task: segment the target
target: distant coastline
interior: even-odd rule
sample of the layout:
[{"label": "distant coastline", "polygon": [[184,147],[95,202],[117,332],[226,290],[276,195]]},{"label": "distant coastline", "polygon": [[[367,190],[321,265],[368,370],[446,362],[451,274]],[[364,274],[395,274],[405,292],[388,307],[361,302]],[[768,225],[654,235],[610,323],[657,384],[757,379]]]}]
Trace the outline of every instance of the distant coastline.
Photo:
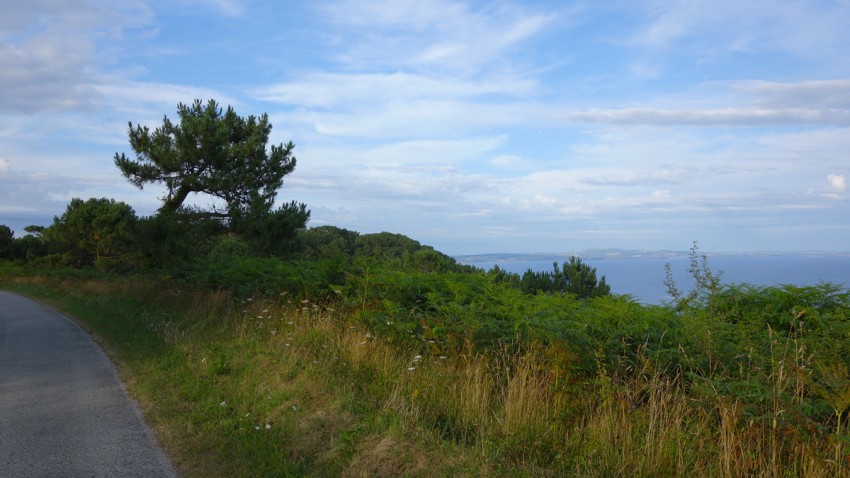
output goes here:
[{"label": "distant coastline", "polygon": [[[658,250],[595,249],[590,249],[585,251],[554,253],[496,253],[457,255],[451,256],[460,263],[473,265],[477,263],[507,262],[546,261],[562,262],[568,260],[572,255],[585,260],[653,259],[673,259],[686,258],[690,257],[690,251]],[[699,251],[700,256],[704,254],[708,257],[850,257],[850,252],[814,251],[762,251],[740,252],[705,252]]]},{"label": "distant coastline", "polygon": [[[604,276],[615,294],[626,294],[645,304],[660,304],[667,299],[666,276],[666,265],[670,263],[670,271],[677,284],[686,289],[693,286],[693,279],[688,271],[690,251],[670,251],[618,250],[607,249],[569,253],[501,254],[485,254],[454,256],[459,263],[472,266],[487,271],[498,265],[503,270],[521,275],[526,271],[551,271],[553,263],[563,263],[572,255],[578,256],[587,264],[595,268],[598,276]],[[824,282],[846,287],[850,282],[850,253],[842,253],[818,251],[790,251],[786,252],[751,252],[705,253],[711,270],[720,275],[724,284],[746,284],[758,286],[772,286],[784,284],[799,286],[813,286]]]}]

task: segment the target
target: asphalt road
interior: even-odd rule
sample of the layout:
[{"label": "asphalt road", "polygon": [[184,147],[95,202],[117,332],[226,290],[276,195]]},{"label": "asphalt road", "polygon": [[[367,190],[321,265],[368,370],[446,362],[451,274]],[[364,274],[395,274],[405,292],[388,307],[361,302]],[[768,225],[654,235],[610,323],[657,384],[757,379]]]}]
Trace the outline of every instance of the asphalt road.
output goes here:
[{"label": "asphalt road", "polygon": [[72,321],[53,310],[21,296],[0,291],[0,477],[172,477],[177,476],[166,456],[157,445],[136,403],[128,397],[115,368],[101,349]]}]

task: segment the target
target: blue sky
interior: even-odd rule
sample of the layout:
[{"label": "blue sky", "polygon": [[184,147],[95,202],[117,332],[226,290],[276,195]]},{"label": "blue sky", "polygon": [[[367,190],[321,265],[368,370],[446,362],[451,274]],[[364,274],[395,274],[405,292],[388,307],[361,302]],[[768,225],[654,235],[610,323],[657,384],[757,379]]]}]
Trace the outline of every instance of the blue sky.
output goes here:
[{"label": "blue sky", "polygon": [[129,153],[127,121],[157,127],[165,116],[176,118],[176,103],[213,98],[244,115],[268,113],[273,126],[272,143],[295,142],[298,168],[286,179],[277,199],[306,202],[312,211],[311,227],[329,224],[364,232],[397,231],[450,254],[497,252],[566,252],[591,248],[686,249],[697,239],[705,251],[800,250],[850,251],[850,4],[847,0],[819,1],[636,0],[599,2],[399,0],[264,2],[245,0],[35,0],[24,2],[5,1],[0,19],[0,222],[20,231],[26,224],[48,224],[73,198],[108,197],[130,203],[140,216],[154,213],[164,191],[150,186],[139,192],[122,177],[112,162],[115,152]]}]

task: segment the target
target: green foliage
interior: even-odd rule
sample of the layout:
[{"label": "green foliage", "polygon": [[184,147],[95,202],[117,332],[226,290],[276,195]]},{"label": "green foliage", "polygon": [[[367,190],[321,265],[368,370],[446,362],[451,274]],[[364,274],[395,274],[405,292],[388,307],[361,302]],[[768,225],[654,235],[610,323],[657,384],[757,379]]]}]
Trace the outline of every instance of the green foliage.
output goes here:
[{"label": "green foliage", "polygon": [[116,152],[115,163],[130,182],[140,188],[149,183],[164,183],[168,191],[161,210],[165,213],[177,213],[190,193],[204,193],[222,200],[227,204],[226,212],[208,211],[205,215],[222,215],[232,220],[245,221],[249,218],[265,217],[271,210],[278,190],[283,185],[283,178],[294,170],[297,161],[292,155],[293,143],[274,145],[267,152],[266,145],[271,128],[266,114],[244,118],[237,115],[230,106],[224,112],[213,99],[204,105],[197,99],[192,106],[178,104],[179,124],[174,124],[165,116],[162,126],[152,132],[146,127],[129,125],[129,138],[131,147],[137,156],[135,160]]},{"label": "green foliage", "polygon": [[31,225],[25,227],[24,230],[27,234],[21,237],[15,238],[11,248],[11,254],[9,258],[23,262],[36,262],[41,258],[48,255],[49,251],[46,243],[43,237],[43,234],[46,228],[42,226]]},{"label": "green foliage", "polygon": [[501,283],[508,283],[513,285],[517,288],[520,288],[521,280],[519,274],[509,272],[501,268],[497,265],[494,265],[487,273],[491,278],[494,282]]},{"label": "green foliage", "polygon": [[352,258],[355,254],[355,244],[358,237],[359,233],[334,226],[318,226],[298,232],[298,239],[301,250],[302,257],[315,259],[326,258]]},{"label": "green foliage", "polygon": [[390,265],[406,270],[418,271],[471,272],[476,271],[475,267],[459,265],[453,258],[400,234],[394,234],[386,232],[362,235],[356,232],[332,226],[321,226],[302,231],[297,239],[301,257],[317,259],[334,259],[340,261],[370,261],[374,264]]},{"label": "green foliage", "polygon": [[[255,253],[261,256],[288,255],[297,250],[297,233],[305,227],[310,215],[305,204],[290,202],[273,211],[272,207],[285,176],[294,170],[296,163],[292,142],[266,148],[271,127],[267,115],[239,117],[230,106],[223,111],[213,99],[204,105],[198,99],[190,106],[178,104],[179,125],[164,117],[162,126],[152,131],[146,127],[129,125],[129,140],[136,159],[116,153],[114,160],[116,165],[130,182],[140,188],[149,183],[163,183],[168,191],[157,217],[147,219],[141,224],[137,245],[145,267],[173,265],[190,259],[204,256],[223,228],[244,238]],[[191,193],[203,193],[223,201],[226,205],[224,210],[185,207],[184,202]]]},{"label": "green foliage", "polygon": [[[572,256],[568,262],[564,262],[560,269],[557,263],[553,263],[553,272],[536,272],[530,269],[521,276],[520,286],[523,291],[530,294],[541,292],[548,293],[568,293],[583,299],[605,296],[610,294],[610,287],[607,283],[604,276],[598,281],[596,275],[596,269],[582,262],[580,258]],[[497,272],[496,274],[504,276]]]},{"label": "green foliage", "polygon": [[277,258],[262,258],[245,254],[246,244],[230,240],[224,240],[217,245],[209,259],[196,262],[188,268],[187,281],[194,285],[213,290],[226,290],[240,297],[263,296],[275,297],[283,293],[298,297],[324,297],[332,294],[332,285],[345,279],[339,263],[332,261],[289,261]]},{"label": "green foliage", "polygon": [[[550,272],[521,277],[496,267],[486,272],[460,266],[443,254],[403,236],[391,234],[364,235],[328,226],[299,231],[294,241],[309,259],[285,260],[280,257],[257,257],[257,246],[247,234],[228,233],[220,227],[203,242],[184,237],[196,251],[187,255],[175,283],[187,289],[225,290],[220,297],[238,296],[247,306],[250,297],[265,297],[267,303],[292,304],[304,315],[315,312],[324,325],[330,321],[325,311],[334,310],[342,320],[341,329],[369,330],[350,341],[364,357],[368,347],[380,343],[412,351],[416,374],[436,357],[489,357],[502,377],[487,386],[512,386],[516,363],[503,357],[528,357],[530,349],[540,351],[535,379],[528,382],[529,391],[547,390],[564,409],[546,418],[546,423],[564,423],[573,411],[570,404],[576,395],[589,394],[614,411],[624,403],[638,417],[666,410],[667,405],[645,406],[653,399],[650,382],[673,385],[691,411],[714,430],[737,428],[745,437],[772,432],[784,450],[818,441],[839,444],[847,440],[847,418],[850,408],[850,292],[836,285],[757,287],[745,284],[723,284],[693,244],[690,269],[696,289],[683,293],[669,280],[675,302],[664,306],[645,306],[625,296],[570,290],[571,283],[594,284],[596,273],[575,259]],[[232,359],[210,348],[208,366],[217,378],[237,373]],[[439,426],[460,431],[458,436],[474,436],[475,425],[436,413]],[[164,226],[162,239],[167,246],[169,226],[181,231],[179,222],[169,223],[161,215],[139,223]],[[562,450],[534,442],[526,448],[551,459]],[[829,459],[837,463],[847,455],[838,444]],[[687,436],[690,418],[678,422]],[[350,380],[364,387],[375,385],[366,380]],[[432,393],[417,385],[410,393]],[[351,357],[334,357],[343,365]],[[333,341],[319,345],[321,350],[334,345]]]},{"label": "green foliage", "polygon": [[355,255],[360,256],[370,257],[378,259],[401,259],[405,253],[409,254],[419,250],[422,246],[419,242],[400,234],[395,234],[387,232],[381,232],[381,233],[358,235],[355,240]]},{"label": "green foliage", "polygon": [[304,229],[310,216],[310,212],[305,205],[293,201],[270,213],[253,218],[240,217],[235,223],[233,229],[243,236],[252,247],[256,254],[263,256],[286,256],[294,254],[297,250],[297,234]]},{"label": "green foliage", "polygon": [[[182,287],[221,290],[241,298],[261,296],[281,302],[291,299],[330,304],[358,328],[366,327],[371,334],[426,354],[488,356],[495,353],[521,354],[535,346],[545,351],[545,376],[558,383],[596,380],[602,370],[610,381],[658,377],[683,389],[693,403],[705,406],[704,415],[715,414],[718,401],[734,405],[737,420],[766,427],[789,427],[815,437],[846,435],[849,408],[846,390],[850,380],[850,292],[836,285],[759,287],[743,284],[723,284],[693,243],[689,270],[696,286],[689,292],[679,290],[668,273],[667,284],[673,303],[659,307],[641,305],[628,297],[612,295],[604,277],[597,281],[595,269],[574,258],[543,273],[512,274],[496,267],[487,272],[457,264],[453,259],[400,234],[362,234],[330,226],[302,229],[309,212],[294,202],[262,218],[225,225],[216,220],[187,214],[161,215],[136,221],[129,206],[103,199],[72,202],[67,212],[44,232],[44,238],[68,264],[93,263],[98,255],[163,271]],[[40,239],[29,235],[33,248]]]},{"label": "green foliage", "polygon": [[108,269],[118,266],[124,261],[128,260],[134,227],[137,219],[133,210],[128,204],[105,198],[84,200],[76,198],[70,202],[62,216],[54,218],[53,225],[44,231],[44,236],[49,245],[61,255],[63,263],[77,267],[95,265],[101,268]]},{"label": "green foliage", "polygon": [[0,259],[13,259],[14,233],[9,227],[4,225],[0,225]]},{"label": "green foliage", "polygon": [[35,261],[39,258],[46,256],[49,252],[46,244],[42,237],[30,234],[15,239],[13,246],[13,257],[18,260],[29,262]]},{"label": "green foliage", "polygon": [[429,246],[423,246],[412,253],[405,252],[402,257],[402,267],[409,270],[433,272],[457,272],[468,273],[479,272],[474,267],[461,265],[454,259],[436,250]]},{"label": "green foliage", "polygon": [[686,293],[678,288],[672,275],[669,263],[665,265],[665,284],[668,294],[672,299],[677,308],[681,310],[693,306],[710,307],[713,299],[721,288],[721,281],[722,271],[716,273],[711,270],[708,263],[708,257],[704,254],[699,254],[698,241],[694,241],[690,249],[688,273],[694,281],[694,287]]},{"label": "green foliage", "polygon": [[133,249],[143,269],[168,269],[179,268],[190,261],[205,257],[211,251],[217,237],[226,234],[226,230],[220,222],[210,218],[196,217],[185,214],[158,214],[153,216],[141,218],[138,222],[132,239]]}]

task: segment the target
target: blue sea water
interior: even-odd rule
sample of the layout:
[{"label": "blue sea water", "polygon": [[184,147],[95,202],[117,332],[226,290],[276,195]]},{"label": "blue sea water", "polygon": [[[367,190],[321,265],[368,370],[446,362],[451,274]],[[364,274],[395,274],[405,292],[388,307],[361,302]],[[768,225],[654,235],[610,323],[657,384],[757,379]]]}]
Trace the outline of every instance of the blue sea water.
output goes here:
[{"label": "blue sea water", "polygon": [[[721,281],[726,284],[745,283],[760,286],[770,286],[784,284],[804,286],[827,282],[850,287],[850,256],[845,255],[823,256],[806,256],[776,255],[772,256],[714,256],[708,258],[708,265],[713,272],[722,272]],[[658,304],[670,300],[664,284],[666,263],[670,264],[672,273],[679,289],[691,290],[692,282],[688,273],[689,259],[682,257],[675,258],[591,259],[582,261],[597,269],[597,277],[605,276],[614,293],[630,295],[644,304]],[[476,262],[471,265],[487,270],[498,264],[500,268],[521,274],[529,269],[536,271],[552,271],[552,260],[540,261],[512,261]]]}]

